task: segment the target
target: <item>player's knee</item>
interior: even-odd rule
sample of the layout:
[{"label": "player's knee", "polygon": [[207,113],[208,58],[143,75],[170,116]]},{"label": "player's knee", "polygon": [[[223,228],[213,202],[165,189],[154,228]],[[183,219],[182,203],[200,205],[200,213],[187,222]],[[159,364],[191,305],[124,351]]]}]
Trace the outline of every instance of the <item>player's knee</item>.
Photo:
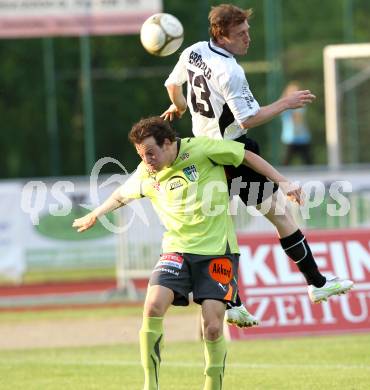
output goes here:
[{"label": "player's knee", "polygon": [[151,300],[146,302],[145,301],[144,310],[144,316],[151,317],[162,317],[165,311],[161,302],[155,300]]},{"label": "player's knee", "polygon": [[216,321],[211,321],[209,322],[205,321],[204,326],[204,335],[207,340],[213,341],[217,339],[222,335],[222,331],[223,323],[215,320]]}]

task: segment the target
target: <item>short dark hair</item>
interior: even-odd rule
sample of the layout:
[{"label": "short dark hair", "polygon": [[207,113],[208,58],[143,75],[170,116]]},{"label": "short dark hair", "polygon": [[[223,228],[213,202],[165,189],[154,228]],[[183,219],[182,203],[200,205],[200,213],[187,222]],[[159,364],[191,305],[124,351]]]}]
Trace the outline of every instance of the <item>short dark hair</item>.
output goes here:
[{"label": "short dark hair", "polygon": [[140,144],[147,138],[153,136],[158,146],[162,147],[166,138],[173,142],[176,140],[176,132],[171,126],[169,122],[157,116],[154,117],[144,118],[135,124],[133,126],[130,132],[128,137],[131,143],[135,145]]},{"label": "short dark hair", "polygon": [[246,21],[252,14],[254,10],[250,9],[244,10],[238,7],[231,4],[223,4],[216,6],[212,7],[210,12],[208,16],[209,22],[209,32],[212,39],[217,42],[218,38],[222,37],[226,37],[229,35],[229,31],[231,27],[238,25]]}]

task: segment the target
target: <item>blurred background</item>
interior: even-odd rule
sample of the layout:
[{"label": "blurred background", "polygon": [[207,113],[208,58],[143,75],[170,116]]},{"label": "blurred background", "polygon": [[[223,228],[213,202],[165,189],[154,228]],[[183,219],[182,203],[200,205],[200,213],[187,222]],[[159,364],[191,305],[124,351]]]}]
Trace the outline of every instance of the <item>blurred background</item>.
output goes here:
[{"label": "blurred background", "polygon": [[[76,175],[86,175],[91,169],[86,162],[85,147],[86,115],[92,117],[91,130],[94,138],[89,151],[95,160],[104,156],[112,156],[124,162],[127,169],[132,170],[138,161],[133,149],[127,142],[127,134],[132,124],[142,117],[161,113],[169,104],[163,83],[176,61],[178,53],[162,58],[151,56],[141,46],[138,34],[119,36],[90,36],[88,46],[91,75],[92,102],[89,107],[84,106],[83,59],[84,44],[79,37],[53,37],[25,39],[1,39],[0,44],[0,115],[1,119],[0,178],[19,178]],[[312,136],[313,164],[327,164],[325,133],[323,61],[323,50],[326,45],[345,43],[363,43],[369,41],[369,27],[370,3],[366,0],[313,0],[305,5],[295,0],[260,0],[236,1],[235,5],[254,8],[254,16],[250,22],[252,42],[247,56],[239,59],[245,69],[252,90],[257,100],[264,105],[278,98],[289,81],[298,80],[303,88],[310,89],[318,98],[308,109],[307,119]],[[344,163],[369,163],[369,80],[346,92],[341,120],[343,132]],[[184,47],[198,40],[208,40],[207,16],[210,6],[222,3],[221,1],[193,0],[185,2],[179,0],[163,1],[163,10],[177,16],[184,25],[185,33]],[[283,148],[280,141],[281,122],[277,120],[256,130],[253,135],[261,141],[262,154],[275,164],[282,161]],[[340,80],[344,81],[369,65],[368,59],[357,60],[356,65],[345,60],[340,65]],[[186,115],[184,119],[176,124],[181,135],[191,135],[190,116]]]},{"label": "blurred background", "polygon": [[[122,234],[113,234],[101,227],[80,237],[71,228],[72,220],[87,211],[80,204],[97,205],[89,192],[89,178],[94,162],[108,156],[121,162],[130,173],[140,160],[126,138],[132,124],[144,117],[162,113],[170,105],[163,83],[175,63],[181,50],[169,57],[156,57],[149,54],[141,47],[138,32],[127,35],[92,35],[60,37],[49,36],[28,38],[4,36],[0,41],[0,171],[2,203],[0,210],[2,251],[0,258],[4,272],[0,278],[0,306],[4,308],[18,306],[75,303],[103,303],[121,299],[122,295],[116,294],[116,287],[124,286],[124,298],[139,299],[152,266],[158,259],[161,227],[143,233],[145,221],[140,219]],[[234,4],[243,8],[253,8],[254,14],[250,22],[251,45],[246,56],[237,59],[245,70],[252,92],[260,105],[266,105],[279,98],[290,81],[296,80],[302,89],[310,89],[318,98],[305,112],[305,121],[310,134],[311,165],[307,166],[298,156],[281,169],[292,179],[323,181],[324,185],[323,203],[313,209],[310,219],[299,221],[309,229],[356,228],[370,226],[369,177],[370,149],[370,58],[368,53],[359,58],[344,58],[336,63],[336,101],[330,103],[337,108],[340,159],[330,166],[326,130],[324,66],[323,53],[325,46],[339,44],[363,44],[369,42],[370,1],[366,0],[313,0],[306,2],[291,0],[234,0]],[[196,41],[208,39],[208,13],[211,6],[223,2],[204,0],[163,0],[163,11],[177,16],[183,24],[185,32],[183,48]],[[274,165],[283,165],[287,147],[281,139],[283,125],[280,117],[270,123],[253,130],[253,137],[260,142],[262,155]],[[327,190],[334,180],[351,180],[353,191],[346,196],[352,207],[350,213],[329,218],[324,211],[330,201]],[[101,170],[103,185],[98,185],[100,202],[114,189],[117,183],[109,179],[112,174],[122,174],[122,168],[116,163],[104,165]],[[271,227],[246,213],[235,218],[239,232],[271,232]],[[174,124],[181,136],[191,135],[191,121],[188,113]],[[111,217],[123,224],[131,219],[135,210],[130,209]],[[156,218],[146,204],[144,209],[152,227]],[[33,295],[36,286],[45,287],[45,297]],[[44,202],[33,216],[35,205],[42,198]],[[10,290],[21,285],[29,290]],[[62,283],[78,283],[69,288]],[[79,295],[65,295],[77,291]],[[134,269],[130,277],[128,271]]]}]

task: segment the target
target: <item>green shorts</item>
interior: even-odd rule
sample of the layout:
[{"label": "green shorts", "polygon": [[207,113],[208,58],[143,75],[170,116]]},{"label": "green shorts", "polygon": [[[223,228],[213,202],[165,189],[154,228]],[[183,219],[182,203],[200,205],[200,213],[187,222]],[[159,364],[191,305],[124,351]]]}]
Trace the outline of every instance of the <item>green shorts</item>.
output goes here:
[{"label": "green shorts", "polygon": [[151,285],[160,285],[170,289],[176,294],[172,305],[179,306],[185,306],[189,304],[189,293],[192,292],[194,302],[201,304],[204,299],[212,299],[226,302],[235,302],[237,291],[239,254],[233,254],[209,256],[191,254],[187,253],[163,253],[152,272],[149,283]]}]

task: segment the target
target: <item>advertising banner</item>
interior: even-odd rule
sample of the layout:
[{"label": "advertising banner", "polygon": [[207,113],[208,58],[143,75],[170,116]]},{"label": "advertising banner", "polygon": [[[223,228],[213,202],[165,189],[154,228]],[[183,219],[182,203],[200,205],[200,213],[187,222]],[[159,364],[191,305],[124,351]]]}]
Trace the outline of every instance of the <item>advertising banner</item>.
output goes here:
[{"label": "advertising banner", "polygon": [[138,33],[141,25],[147,17],[157,12],[161,12],[162,0],[0,0],[0,37],[7,38],[54,36],[99,35],[129,34]]},{"label": "advertising banner", "polygon": [[261,320],[261,326],[248,329],[241,329],[234,327],[229,327],[230,337],[234,339],[253,339],[257,337],[267,337],[294,336],[312,334],[330,334],[346,332],[370,331],[370,229],[349,230],[311,231],[306,233],[312,251],[321,272],[327,276],[334,275],[343,278],[349,278],[355,282],[355,287],[345,295],[332,297],[326,302],[314,304],[310,301],[307,292],[307,286],[303,277],[293,262],[286,256],[279,243],[275,234],[247,234],[239,235],[239,242],[241,251],[239,281],[240,295],[247,308]]},{"label": "advertising banner", "polygon": [[[116,258],[117,236],[99,222],[93,229],[81,234],[77,233],[72,227],[74,219],[81,217],[108,197],[117,185],[104,182],[98,186],[97,181],[94,185],[86,179],[74,179],[72,180],[64,180],[30,181],[23,186],[21,200],[19,204],[22,210],[22,232],[27,270],[50,269],[64,269],[109,267],[114,265]],[[106,222],[113,221],[114,216],[110,215]]]},{"label": "advertising banner", "polygon": [[[125,207],[100,217],[93,228],[80,234],[72,226],[74,220],[83,216],[103,202],[117,187],[125,182],[129,176],[124,167],[117,160],[110,158],[102,158],[95,164],[90,177],[52,178],[36,179],[25,182],[21,180],[0,181],[0,284],[2,279],[11,279],[21,282],[26,273],[50,272],[54,275],[60,272],[93,269],[110,269],[117,266],[117,276],[119,281],[125,281],[128,275],[149,275],[160,254],[163,229],[148,199],[130,203]],[[109,175],[100,173],[105,164],[118,164],[123,173]]]},{"label": "advertising banner", "polygon": [[114,234],[118,221],[115,213],[110,213],[99,220],[94,228],[82,234],[78,233],[72,227],[73,220],[86,214],[90,210],[103,202],[119,184],[126,180],[127,176],[118,174],[111,176],[102,175],[89,178],[73,178],[62,180],[53,179],[31,180],[26,183],[22,181],[0,181],[0,279],[10,279],[21,282],[25,273],[31,271],[59,271],[81,269],[97,269],[114,267],[117,259],[118,235]]},{"label": "advertising banner", "polygon": [[16,281],[20,281],[25,269],[24,246],[24,241],[22,231],[23,222],[21,207],[13,207],[20,204],[21,185],[17,183],[5,182],[0,187],[0,277]]}]

